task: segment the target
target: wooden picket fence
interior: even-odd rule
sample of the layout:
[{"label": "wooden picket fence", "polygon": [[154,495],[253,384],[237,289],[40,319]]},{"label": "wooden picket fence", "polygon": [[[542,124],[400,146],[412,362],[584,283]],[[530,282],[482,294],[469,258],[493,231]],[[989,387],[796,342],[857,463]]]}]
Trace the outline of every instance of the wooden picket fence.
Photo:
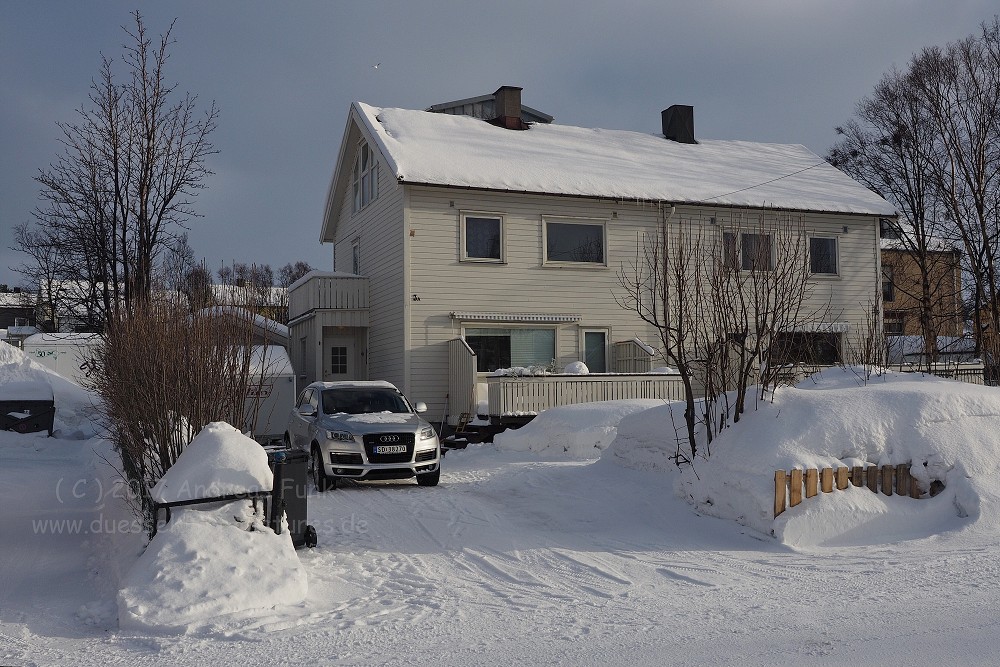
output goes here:
[{"label": "wooden picket fence", "polygon": [[817,469],[792,469],[791,471],[779,470],[775,472],[774,518],[785,512],[786,506],[793,507],[803,502],[803,493],[805,498],[815,497],[819,492],[827,493],[848,488],[848,484],[858,487],[865,486],[874,493],[881,492],[886,495],[901,495],[917,499],[925,497],[926,492],[910,473],[910,463],[905,464],[846,468],[845,467]]}]

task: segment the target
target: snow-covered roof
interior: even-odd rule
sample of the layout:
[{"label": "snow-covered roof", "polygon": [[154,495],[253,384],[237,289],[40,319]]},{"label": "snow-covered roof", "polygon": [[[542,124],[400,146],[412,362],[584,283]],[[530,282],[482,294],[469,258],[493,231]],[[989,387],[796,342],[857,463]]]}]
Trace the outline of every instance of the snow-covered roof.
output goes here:
[{"label": "snow-covered roof", "polygon": [[33,308],[37,299],[37,295],[27,292],[0,292],[0,307]]},{"label": "snow-covered roof", "polygon": [[256,327],[262,331],[267,332],[282,338],[287,339],[289,335],[289,329],[287,326],[238,306],[226,305],[221,305],[217,306],[211,306],[198,311],[203,314],[218,314],[216,315],[228,314],[248,320]]},{"label": "snow-covered roof", "polygon": [[[944,239],[937,237],[930,237],[927,242],[927,247],[929,251],[936,252],[960,252],[956,245]],[[880,246],[882,250],[891,250],[908,251],[913,245],[907,243],[904,239],[890,238],[880,238]]]},{"label": "snow-covered roof", "polygon": [[494,190],[722,206],[761,207],[794,210],[879,215],[894,215],[894,209],[886,200],[857,183],[800,144],[771,144],[740,141],[701,140],[696,144],[677,143],[656,135],[637,132],[538,124],[525,131],[506,130],[475,118],[393,108],[379,108],[355,101],[353,110],[377,144],[395,178],[402,183],[453,186]]}]

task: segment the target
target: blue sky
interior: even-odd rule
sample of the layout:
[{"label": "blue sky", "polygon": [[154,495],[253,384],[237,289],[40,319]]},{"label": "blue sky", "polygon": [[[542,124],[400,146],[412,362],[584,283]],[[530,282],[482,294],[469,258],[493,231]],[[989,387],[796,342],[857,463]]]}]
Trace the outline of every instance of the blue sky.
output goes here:
[{"label": "blue sky", "polygon": [[580,2],[576,1],[426,2],[265,2],[261,1],[107,2],[3,0],[0,11],[0,283],[18,284],[21,278],[10,269],[24,259],[9,250],[12,226],[29,219],[40,189],[32,178],[59,154],[57,121],[70,121],[87,96],[102,54],[119,57],[131,11],[140,9],[151,34],[158,35],[176,18],[167,77],[207,106],[213,99],[221,110],[210,176],[195,205],[203,217],[190,221],[190,243],[212,268],[235,261],[280,265],[302,259],[324,270],[330,268],[330,248],[318,243],[324,201],[351,101],[410,108],[487,93],[504,84],[523,86],[523,103],[553,115],[559,124],[659,132],[659,110],[676,103],[694,105],[696,132],[700,137],[803,144],[822,156],[836,139],[834,127],[849,119],[856,103],[893,64],[903,66],[919,48],[963,38],[998,11],[995,0],[913,1],[796,0]]}]

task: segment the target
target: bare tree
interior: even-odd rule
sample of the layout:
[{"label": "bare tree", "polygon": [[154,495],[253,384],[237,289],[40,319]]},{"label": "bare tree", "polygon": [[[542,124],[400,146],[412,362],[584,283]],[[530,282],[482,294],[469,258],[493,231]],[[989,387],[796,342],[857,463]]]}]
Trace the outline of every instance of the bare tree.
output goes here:
[{"label": "bare tree", "polygon": [[716,434],[744,414],[755,385],[760,399],[783,379],[779,366],[789,351],[782,346],[783,336],[794,336],[819,324],[828,309],[809,305],[811,289],[805,231],[799,219],[766,211],[735,215],[731,224],[719,228],[698,217],[674,218],[675,208],[663,209],[659,230],[643,240],[632,263],[620,268],[618,304],[633,311],[659,331],[664,357],[678,369],[684,388],[684,418],[674,457],[676,464],[690,463],[701,454],[699,440],[704,438],[706,456]]},{"label": "bare tree", "polygon": [[943,206],[960,233],[974,288],[974,325],[984,353],[986,381],[990,384],[1000,384],[1000,211],[1000,19],[994,17],[993,22],[983,24],[979,33],[943,48],[925,48],[911,63],[912,76],[934,121],[937,132],[935,151],[939,157],[934,163],[934,175]]},{"label": "bare tree", "polygon": [[277,283],[279,287],[287,288],[311,271],[314,270],[312,266],[306,262],[302,261],[298,261],[294,263],[289,263],[280,268],[277,273]]},{"label": "bare tree", "polygon": [[840,129],[846,138],[831,151],[830,160],[899,205],[910,226],[901,237],[916,258],[921,274],[918,292],[927,358],[933,358],[934,319],[935,261],[951,261],[946,253],[932,253],[933,239],[942,224],[960,240],[971,285],[971,299],[974,328],[986,365],[986,382],[1000,384],[1000,168],[1000,18],[994,17],[992,22],[982,24],[978,33],[944,47],[927,47],[913,57],[904,73],[892,72],[881,81],[873,96],[859,104],[859,122]]},{"label": "bare tree", "polygon": [[880,80],[872,94],[858,102],[855,119],[836,129],[842,138],[829,152],[827,158],[832,164],[895,204],[902,217],[898,220],[886,219],[883,234],[892,250],[900,250],[907,261],[895,266],[891,260],[886,265],[886,274],[911,307],[895,310],[896,316],[916,318],[924,348],[923,358],[930,364],[937,356],[937,340],[943,321],[957,317],[953,304],[961,302],[950,283],[940,281],[942,275],[951,275],[946,240],[953,233],[953,225],[946,224],[935,186],[936,142],[936,124],[912,75],[893,69]]},{"label": "bare tree", "polygon": [[73,298],[81,302],[99,326],[120,322],[122,313],[128,314],[149,301],[158,258],[180,228],[193,214],[192,201],[210,173],[205,160],[216,152],[208,138],[216,125],[217,111],[213,103],[203,115],[196,114],[196,97],[176,94],[176,86],[166,81],[165,72],[173,25],[154,44],[138,11],[134,13],[135,28],[124,30],[129,38],[121,61],[127,73],[122,83],[115,74],[115,61],[103,56],[100,73],[92,85],[88,104],[79,109],[76,123],[59,123],[64,151],[48,168],[40,170],[36,180],[42,185],[41,204],[34,212],[38,240],[58,251],[62,264],[59,279],[77,284]]}]

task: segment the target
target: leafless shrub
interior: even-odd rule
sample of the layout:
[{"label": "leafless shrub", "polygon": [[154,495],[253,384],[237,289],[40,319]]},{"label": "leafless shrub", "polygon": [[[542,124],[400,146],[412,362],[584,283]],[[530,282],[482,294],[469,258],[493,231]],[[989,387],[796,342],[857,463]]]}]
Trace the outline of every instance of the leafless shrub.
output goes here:
[{"label": "leafless shrub", "polygon": [[251,319],[212,309],[189,313],[185,303],[159,299],[113,323],[91,361],[94,370],[88,384],[101,397],[109,433],[121,458],[122,471],[134,494],[148,528],[153,518],[149,490],[173,464],[196,433],[209,422],[221,421],[252,430],[256,415],[256,401],[250,399],[266,374],[265,364],[254,364],[254,330]]}]

